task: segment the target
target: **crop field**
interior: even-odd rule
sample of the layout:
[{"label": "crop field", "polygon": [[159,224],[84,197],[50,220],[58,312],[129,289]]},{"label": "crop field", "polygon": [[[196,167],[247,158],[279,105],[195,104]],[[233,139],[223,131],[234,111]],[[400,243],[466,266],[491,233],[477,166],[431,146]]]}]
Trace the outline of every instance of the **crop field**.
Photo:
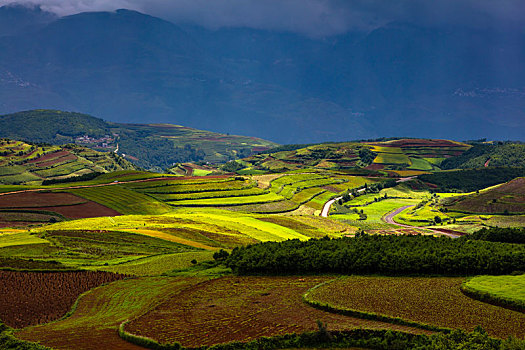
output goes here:
[{"label": "crop field", "polygon": [[101,271],[105,271],[129,275],[142,276],[151,276],[158,275],[178,269],[184,269],[193,266],[192,260],[199,262],[211,260],[214,253],[213,251],[195,251],[193,252],[187,252],[172,254],[157,255],[110,266],[95,266],[92,268]]},{"label": "crop field", "polygon": [[375,159],[374,158],[374,163],[385,164],[404,164],[408,165],[411,164],[409,157],[407,155],[400,153],[379,153]]},{"label": "crop field", "polygon": [[410,158],[411,165],[406,169],[417,170],[432,170],[433,168],[432,164],[431,164],[426,160],[421,158],[417,158],[411,157]]},{"label": "crop field", "polygon": [[58,223],[42,228],[36,228],[31,231],[39,234],[48,231],[75,230],[84,230],[86,226],[93,230],[127,232],[150,236],[197,248],[212,250],[220,247],[227,248],[232,248],[239,245],[271,240],[278,241],[297,238],[302,239],[307,239],[307,237],[291,229],[274,224],[257,220],[256,215],[243,214],[211,208],[202,209],[198,208],[191,209],[181,209],[165,215],[129,215],[125,216],[92,218]]},{"label": "crop field", "polygon": [[[262,221],[274,223],[281,226],[289,228],[308,237],[317,238],[323,237],[327,235],[339,237],[341,233],[340,231],[335,232],[331,232],[325,228],[328,220],[323,220],[320,218],[319,222],[315,223],[311,222],[311,220],[305,220],[301,217],[289,216],[278,216],[274,215],[272,216],[259,217],[258,219]],[[324,222],[322,223],[320,221]]]},{"label": "crop field", "polygon": [[66,218],[79,218],[94,217],[106,215],[120,215],[116,211],[102,205],[68,193],[38,192],[22,192],[24,193],[8,194],[0,196],[0,225],[4,227],[17,226],[24,226],[30,224],[43,223],[47,223],[51,221],[60,221]]},{"label": "crop field", "polygon": [[50,243],[46,240],[41,238],[35,235],[31,235],[28,231],[23,231],[5,232],[0,232],[0,248],[11,246],[19,246],[29,244],[37,244]]},{"label": "crop field", "polygon": [[310,207],[316,210],[321,210],[324,204],[333,197],[337,197],[337,194],[332,192],[327,191],[313,198],[308,203],[307,201],[306,206]]},{"label": "crop field", "polygon": [[150,195],[158,200],[170,202],[174,201],[183,200],[203,199],[216,198],[234,197],[247,196],[258,195],[267,193],[266,191],[261,189],[257,187],[249,187],[249,188],[238,190],[231,190],[217,191],[203,192],[181,193],[155,194]]},{"label": "crop field", "polygon": [[419,200],[409,199],[387,199],[379,202],[375,202],[366,206],[361,207],[357,207],[357,209],[362,210],[367,216],[367,220],[358,220],[358,215],[353,213],[347,214],[338,214],[330,215],[331,218],[345,222],[357,227],[360,227],[366,229],[379,229],[392,227],[392,225],[385,223],[382,219],[383,216],[400,207],[407,205],[417,204]]},{"label": "crop field", "polygon": [[78,272],[22,272],[0,271],[0,310],[0,319],[7,324],[15,328],[19,328],[47,322],[58,319],[69,311],[77,297],[84,292],[105,283],[121,279],[126,276],[104,272],[92,272],[88,271]]},{"label": "crop field", "polygon": [[76,195],[101,204],[116,211],[121,214],[160,214],[168,212],[171,209],[167,205],[149,196],[125,188],[119,185],[114,185],[110,186],[94,187],[89,188],[71,189],[70,192]]},{"label": "crop field", "polygon": [[476,213],[497,213],[501,214],[506,213],[525,213],[525,178],[517,178],[500,186],[495,187],[479,193],[480,194],[472,194],[468,196],[448,207],[451,210],[455,210],[463,212]]},{"label": "crop field", "polygon": [[508,301],[512,304],[519,305],[523,311],[525,308],[525,274],[512,276],[478,276],[468,279],[465,283],[466,288],[482,294],[487,295],[491,298],[497,301],[500,300]]},{"label": "crop field", "polygon": [[47,214],[43,212],[34,212],[19,210],[0,210],[0,227],[24,227],[29,225],[36,224],[60,221],[64,218],[60,214],[50,212]]},{"label": "crop field", "polygon": [[40,342],[55,349],[99,350],[104,349],[138,350],[143,348],[129,343],[121,339],[117,333],[118,326],[124,321],[138,316],[149,310],[168,298],[175,293],[199,283],[203,279],[195,278],[145,277],[118,281],[92,290],[85,294],[79,299],[76,309],[70,317],[56,322],[34,327],[27,328],[16,333],[16,336],[22,339]]},{"label": "crop field", "polygon": [[327,304],[339,309],[346,309],[401,318],[410,321],[448,328],[458,328],[471,331],[479,324],[492,336],[505,338],[511,335],[522,338],[525,334],[525,314],[485,303],[469,298],[461,292],[460,287],[465,278],[435,277],[431,278],[417,277],[367,277],[351,276],[338,279],[309,292],[307,299],[315,302]]},{"label": "crop field", "polygon": [[87,202],[86,200],[68,193],[35,192],[26,192],[22,193],[10,194],[0,196],[0,208],[29,208],[50,207],[74,205],[85,203]]},{"label": "crop field", "polygon": [[120,258],[138,256],[138,257],[161,254],[186,252],[195,250],[195,248],[175,242],[148,236],[138,233],[134,233],[119,231],[107,231],[99,230],[95,231],[83,230],[55,230],[47,229],[42,236],[48,241],[52,242],[60,251],[55,254],[57,259],[62,256],[62,260],[70,259],[77,263],[82,263],[87,264],[94,260],[99,260],[106,261]]},{"label": "crop field", "polygon": [[152,194],[187,193],[205,192],[216,191],[239,190],[252,187],[255,185],[245,181],[216,181],[196,183],[189,182],[189,183],[181,181],[181,182],[164,186],[150,187],[139,190],[145,193]]},{"label": "crop field", "polygon": [[235,340],[247,341],[266,336],[296,332],[312,331],[317,329],[316,320],[326,323],[330,330],[350,329],[359,327],[373,329],[384,328],[402,330],[410,332],[425,332],[410,327],[400,326],[343,316],[314,309],[302,302],[301,295],[316,284],[326,281],[328,277],[225,277],[205,282],[172,295],[161,304],[155,308],[127,324],[124,329],[133,334],[150,337],[161,342],[179,342],[184,346],[194,347],[222,343]]},{"label": "crop field", "polygon": [[169,204],[173,206],[194,206],[198,207],[211,206],[213,207],[222,206],[243,205],[248,204],[261,204],[271,202],[283,201],[283,197],[274,193],[265,193],[258,195],[243,196],[237,197],[214,198],[204,199],[185,200],[175,201],[170,201]]},{"label": "crop field", "polygon": [[153,178],[147,181],[139,182],[126,183],[125,186],[132,189],[137,190],[146,190],[166,186],[187,185],[210,184],[214,183],[217,184],[228,182],[236,181],[234,178],[222,176],[191,177],[175,176],[167,177],[161,177],[157,179]]},{"label": "crop field", "polygon": [[0,141],[0,166],[3,168],[8,165],[5,170],[0,170],[0,183],[5,184],[41,184],[43,179],[62,179],[94,172],[104,172],[134,167],[132,164],[124,160],[117,160],[111,155],[107,153],[88,150],[82,147],[73,145],[59,146],[47,146],[43,147],[18,141]]}]

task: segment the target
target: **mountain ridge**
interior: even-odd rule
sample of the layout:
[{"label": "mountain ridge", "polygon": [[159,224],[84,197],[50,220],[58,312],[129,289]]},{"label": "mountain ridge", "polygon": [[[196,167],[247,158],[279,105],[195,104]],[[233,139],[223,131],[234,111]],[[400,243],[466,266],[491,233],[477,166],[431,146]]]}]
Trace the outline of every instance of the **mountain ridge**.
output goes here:
[{"label": "mountain ridge", "polygon": [[[176,24],[134,11],[120,10],[113,12],[83,13],[58,19],[31,33],[0,37],[0,48],[5,54],[0,57],[0,114],[36,108],[76,110],[117,122],[148,123],[171,123],[235,134],[249,134],[283,143],[304,143],[373,138],[391,134],[392,127],[400,134],[416,137],[467,139],[486,137],[494,139],[523,139],[519,129],[524,127],[525,92],[520,84],[525,78],[520,62],[525,60],[525,35],[493,29],[444,28],[424,27],[408,23],[391,23],[367,33],[357,32],[321,39],[308,38],[295,34],[238,28],[213,30]],[[79,28],[89,32],[85,38],[76,34]]]}]

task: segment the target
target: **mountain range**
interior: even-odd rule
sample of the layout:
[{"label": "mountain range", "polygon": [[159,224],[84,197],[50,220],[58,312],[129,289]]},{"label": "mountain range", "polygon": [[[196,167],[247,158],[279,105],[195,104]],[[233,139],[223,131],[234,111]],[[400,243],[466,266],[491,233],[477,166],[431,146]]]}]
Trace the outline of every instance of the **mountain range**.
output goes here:
[{"label": "mountain range", "polygon": [[475,29],[418,25],[404,22],[389,23],[369,32],[354,32],[323,38],[311,38],[297,34],[235,27],[214,30],[192,25],[174,23],[134,11],[124,9],[113,12],[89,12],[60,17],[35,7],[8,5],[0,9],[0,114],[39,108],[59,109],[91,114],[113,122],[140,123],[172,123],[219,132],[255,136],[281,143],[306,143],[392,136],[410,136],[464,140],[482,137],[493,139],[522,139],[525,126],[525,69],[525,34],[512,28]]}]

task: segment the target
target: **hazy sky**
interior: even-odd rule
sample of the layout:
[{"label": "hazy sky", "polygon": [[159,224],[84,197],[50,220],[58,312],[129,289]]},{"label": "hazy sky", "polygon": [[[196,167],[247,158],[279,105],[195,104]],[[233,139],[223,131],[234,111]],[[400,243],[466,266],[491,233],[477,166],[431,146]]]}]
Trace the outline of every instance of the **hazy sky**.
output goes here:
[{"label": "hazy sky", "polygon": [[[25,0],[18,2],[38,4],[44,9],[62,15],[67,15],[87,11],[109,11],[121,8],[132,9],[176,22],[187,22],[199,24],[211,28],[234,26],[242,26],[262,29],[283,30],[301,33],[311,36],[321,36],[337,34],[353,29],[370,30],[390,21],[399,20],[431,25],[454,25],[479,27],[512,25],[525,28],[525,0],[110,0]],[[0,5],[11,4],[13,0],[0,0]]]}]

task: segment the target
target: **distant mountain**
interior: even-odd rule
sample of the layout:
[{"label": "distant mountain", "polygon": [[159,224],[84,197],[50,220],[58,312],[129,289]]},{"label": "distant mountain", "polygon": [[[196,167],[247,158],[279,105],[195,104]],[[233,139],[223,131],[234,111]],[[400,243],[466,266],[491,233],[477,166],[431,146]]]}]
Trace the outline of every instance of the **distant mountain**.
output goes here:
[{"label": "distant mountain", "polygon": [[[130,10],[85,13],[54,19],[36,7],[19,18],[39,17],[37,28],[7,32],[0,39],[0,114],[39,108],[83,111],[116,122],[147,123],[174,123],[200,129],[262,137],[281,143],[303,143],[370,138],[393,134],[434,138],[472,139],[483,137],[494,139],[522,139],[525,126],[525,91],[522,83],[525,79],[525,34],[516,30],[424,27],[406,23],[390,23],[368,33],[356,32],[320,39],[312,39],[295,34],[240,28],[213,30],[188,25],[182,26]],[[13,10],[2,6],[0,13]]]},{"label": "distant mountain", "polygon": [[41,8],[37,6],[32,6],[15,4],[0,7],[0,36],[17,35],[37,30],[54,21],[58,18],[55,14],[41,10]]},{"label": "distant mountain", "polygon": [[0,137],[33,142],[60,145],[72,143],[89,147],[101,151],[118,153],[135,164],[143,168],[159,170],[171,167],[174,163],[191,162],[223,162],[248,156],[254,153],[275,147],[276,143],[253,137],[221,134],[170,124],[131,124],[111,123],[89,115],[52,110],[33,110],[0,116]]}]

